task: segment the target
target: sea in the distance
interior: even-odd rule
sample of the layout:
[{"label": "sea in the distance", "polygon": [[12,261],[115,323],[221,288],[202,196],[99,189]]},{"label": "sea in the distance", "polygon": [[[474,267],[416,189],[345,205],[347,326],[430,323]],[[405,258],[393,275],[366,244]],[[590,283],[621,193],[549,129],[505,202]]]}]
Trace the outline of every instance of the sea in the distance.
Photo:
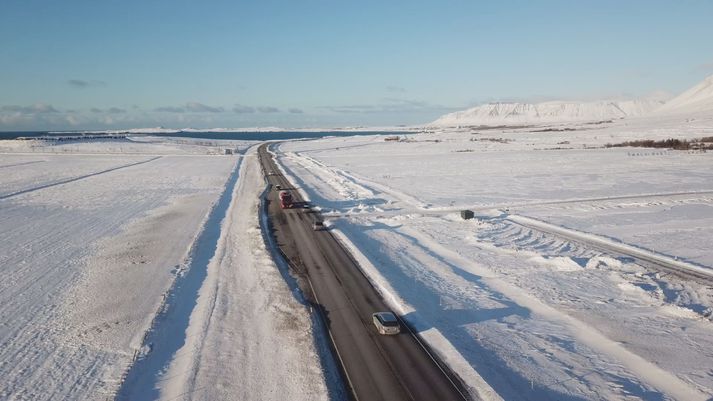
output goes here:
[{"label": "sea in the distance", "polygon": [[[129,135],[137,135],[175,137],[220,140],[243,140],[254,141],[277,140],[302,139],[319,138],[331,136],[337,136],[342,137],[349,136],[402,134],[406,132],[386,131],[269,131],[259,132],[255,131],[239,132],[181,132],[171,133],[152,133],[140,134],[132,133]],[[67,136],[82,136],[85,132],[65,132],[60,134],[36,131],[31,131],[27,132],[0,132],[0,140],[5,139],[15,139],[20,137]],[[88,135],[98,135],[96,134],[85,133]]]}]

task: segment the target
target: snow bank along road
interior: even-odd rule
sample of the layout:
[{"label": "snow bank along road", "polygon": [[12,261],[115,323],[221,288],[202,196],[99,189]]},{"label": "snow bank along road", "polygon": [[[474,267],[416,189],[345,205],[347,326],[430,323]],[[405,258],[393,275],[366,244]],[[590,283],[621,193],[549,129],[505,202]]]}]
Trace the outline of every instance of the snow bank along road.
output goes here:
[{"label": "snow bank along road", "polygon": [[[302,208],[281,210],[274,190],[269,197],[269,211],[275,236],[281,249],[295,268],[306,275],[310,286],[308,291],[313,293],[315,306],[325,315],[335,349],[355,398],[361,400],[461,400],[466,399],[459,384],[420,344],[415,335],[407,333],[395,336],[379,336],[371,321],[371,313],[389,309],[349,254],[328,231],[312,231],[312,223],[320,217]],[[267,144],[260,147],[260,158],[270,183],[289,189],[293,186],[282,176],[267,150]],[[300,198],[296,191],[292,191],[299,203]]]},{"label": "snow bank along road", "polygon": [[258,196],[264,185],[255,153],[255,148],[251,148],[234,170],[220,198],[213,208],[192,248],[190,263],[186,273],[177,279],[144,342],[147,352],[133,365],[119,394],[121,400],[189,399],[194,400],[309,400],[326,398],[327,389],[311,334],[309,316],[305,307],[296,301],[270,258],[258,226]]}]

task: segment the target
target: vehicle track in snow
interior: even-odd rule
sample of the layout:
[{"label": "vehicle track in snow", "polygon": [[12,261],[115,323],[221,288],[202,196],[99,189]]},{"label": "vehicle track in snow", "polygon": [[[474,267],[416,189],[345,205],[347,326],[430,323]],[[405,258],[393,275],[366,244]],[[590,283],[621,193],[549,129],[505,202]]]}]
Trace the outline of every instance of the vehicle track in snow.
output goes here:
[{"label": "vehicle track in snow", "polygon": [[467,209],[475,211],[483,211],[497,209],[501,209],[506,210],[525,207],[569,205],[625,200],[638,201],[652,201],[652,199],[663,198],[693,196],[709,196],[713,195],[713,190],[705,190],[701,191],[691,191],[660,193],[642,194],[634,194],[621,196],[556,200],[548,201],[516,202],[473,205],[465,205],[442,207],[434,207],[430,209],[410,208],[401,208],[396,210],[376,211],[361,211],[356,213],[342,212],[324,212],[325,215],[331,217],[348,217],[352,215],[365,216],[388,216],[408,214],[410,213],[428,216],[441,216],[451,213],[456,213],[462,210]]},{"label": "vehicle track in snow", "polygon": [[[118,153],[90,155],[67,152],[61,156],[14,154],[0,155],[0,196],[7,199],[0,202],[0,351],[0,400],[113,399],[121,377],[182,261],[202,222],[224,185],[236,158],[213,155],[193,154],[187,156],[177,153],[130,155]],[[8,194],[30,190],[23,195]]]},{"label": "vehicle track in snow", "polygon": [[669,256],[658,254],[652,251],[624,243],[620,243],[594,234],[585,233],[543,222],[529,217],[511,215],[506,218],[515,223],[533,230],[555,236],[581,245],[587,248],[601,251],[607,254],[622,256],[634,259],[641,265],[648,268],[676,275],[680,277],[692,279],[701,283],[713,285],[713,269],[678,260]]},{"label": "vehicle track in snow", "polygon": [[17,163],[2,165],[0,165],[0,169],[12,167],[14,167],[26,165],[40,163],[45,162],[45,160],[40,160],[36,161],[32,161]]},{"label": "vehicle track in snow", "polygon": [[[514,277],[510,273],[504,274],[492,269],[493,264],[486,248],[479,252],[480,257],[474,259],[473,254],[463,253],[458,249],[450,249],[450,242],[443,242],[441,237],[433,236],[431,232],[403,226],[396,231],[389,231],[379,238],[382,242],[387,242],[398,249],[406,249],[399,258],[418,254],[415,250],[421,247],[426,251],[423,266],[427,266],[429,280],[439,281],[442,273],[450,274],[461,269],[474,275],[471,284],[465,287],[470,292],[475,284],[481,288],[475,293],[482,293],[484,289],[498,295],[495,299],[502,303],[525,307],[532,315],[532,321],[547,321],[559,328],[556,334],[545,336],[546,343],[564,332],[582,346],[597,352],[592,354],[599,354],[611,357],[631,372],[635,372],[633,383],[645,383],[653,386],[663,393],[684,394],[672,399],[702,399],[695,388],[687,385],[685,380],[681,381],[665,369],[658,369],[657,364],[638,355],[633,348],[608,337],[605,331],[601,332],[591,321],[571,313],[567,308],[558,307],[557,302],[552,303],[541,293],[537,294],[527,290],[516,280],[507,280]],[[509,260],[507,268],[512,270],[512,263],[518,258],[517,253],[504,253],[498,249],[494,255],[498,261]],[[436,284],[432,288],[444,288],[451,299],[455,300],[467,292],[458,293],[449,287]],[[416,247],[404,247],[398,244],[399,236],[415,243]],[[517,327],[529,335],[537,336],[543,333],[538,330],[530,331],[526,329],[530,324]],[[463,315],[467,316],[466,310],[473,307],[473,302],[464,297],[460,302],[465,306]],[[476,364],[501,354],[495,353],[481,356],[476,359]],[[554,399],[551,394],[540,394],[540,397],[523,397],[523,399]],[[439,260],[449,262],[451,268],[439,271]],[[487,328],[483,326],[478,338],[486,338]],[[575,253],[590,253],[592,248],[583,247]],[[415,309],[423,314],[428,308],[416,304]],[[495,382],[487,382],[492,385],[500,379],[491,373],[487,376]],[[495,386],[497,390],[504,390],[506,395],[512,388]],[[474,345],[470,344],[457,348],[466,350]],[[534,387],[538,391],[544,389],[541,384]],[[530,259],[532,255],[524,254],[524,260]],[[585,269],[567,270],[576,273]],[[461,325],[457,325],[451,329],[460,330]],[[538,231],[533,229],[533,236],[538,236]],[[516,352],[515,349],[508,349],[507,353]],[[455,341],[463,341],[459,337],[455,336]],[[501,373],[503,377],[510,377],[510,375]],[[454,283],[449,278],[445,283]],[[409,266],[408,270],[413,272],[413,267]],[[395,285],[405,287],[404,283]],[[543,238],[543,244],[549,241]],[[483,313],[480,308],[476,313]],[[547,272],[543,269],[539,274]],[[507,400],[511,397],[502,396]],[[523,388],[519,385],[513,388]],[[425,291],[418,291],[420,295]],[[496,362],[493,366],[499,366]]]},{"label": "vehicle track in snow", "polygon": [[[279,156],[290,160],[301,167],[315,179],[322,182],[332,188],[338,199],[349,199],[353,205],[345,204],[338,207],[343,209],[360,210],[355,213],[368,212],[375,209],[379,213],[383,207],[393,208],[392,202],[401,203],[408,207],[413,207],[426,210],[430,205],[414,196],[356,174],[339,168],[332,167],[321,161],[298,152],[288,152]],[[295,173],[293,168],[283,164],[283,168],[288,169],[292,176],[303,182],[303,186],[307,187],[306,183]],[[384,193],[390,197],[389,205],[385,205]],[[321,199],[320,203],[330,203],[329,199]],[[323,174],[315,174],[314,171],[319,171]]]},{"label": "vehicle track in snow", "polygon": [[157,156],[149,159],[137,162],[126,164],[92,173],[66,179],[51,183],[41,185],[0,196],[0,200],[6,199],[32,192],[77,181],[111,172],[118,170],[143,164],[151,162],[161,158],[163,156]]}]

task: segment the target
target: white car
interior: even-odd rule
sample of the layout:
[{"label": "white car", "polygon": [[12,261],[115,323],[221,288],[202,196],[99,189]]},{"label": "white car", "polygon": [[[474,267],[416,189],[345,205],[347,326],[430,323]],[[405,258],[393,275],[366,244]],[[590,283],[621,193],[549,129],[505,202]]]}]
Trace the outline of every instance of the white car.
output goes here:
[{"label": "white car", "polygon": [[374,324],[380,334],[385,335],[395,335],[400,333],[400,325],[397,317],[391,312],[377,312],[372,315]]}]

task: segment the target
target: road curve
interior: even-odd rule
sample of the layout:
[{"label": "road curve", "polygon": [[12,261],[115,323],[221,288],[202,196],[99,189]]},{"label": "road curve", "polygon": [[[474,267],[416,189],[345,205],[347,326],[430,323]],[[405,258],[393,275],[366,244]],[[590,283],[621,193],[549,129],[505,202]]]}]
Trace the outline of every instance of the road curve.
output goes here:
[{"label": "road curve", "polygon": [[[467,400],[469,396],[458,379],[421,344],[417,337],[409,332],[394,336],[382,336],[377,333],[371,321],[372,313],[389,309],[350,255],[328,230],[314,231],[312,227],[313,222],[322,218],[318,213],[301,208],[281,210],[276,190],[271,190],[268,199],[268,213],[273,234],[281,251],[299,276],[303,290],[320,311],[325,320],[336,356],[342,366],[342,373],[355,400]],[[288,190],[293,189],[293,185],[282,175],[267,149],[267,144],[259,147],[259,157],[269,184],[273,187],[279,185]],[[290,190],[298,206],[304,203],[296,190]]]}]

